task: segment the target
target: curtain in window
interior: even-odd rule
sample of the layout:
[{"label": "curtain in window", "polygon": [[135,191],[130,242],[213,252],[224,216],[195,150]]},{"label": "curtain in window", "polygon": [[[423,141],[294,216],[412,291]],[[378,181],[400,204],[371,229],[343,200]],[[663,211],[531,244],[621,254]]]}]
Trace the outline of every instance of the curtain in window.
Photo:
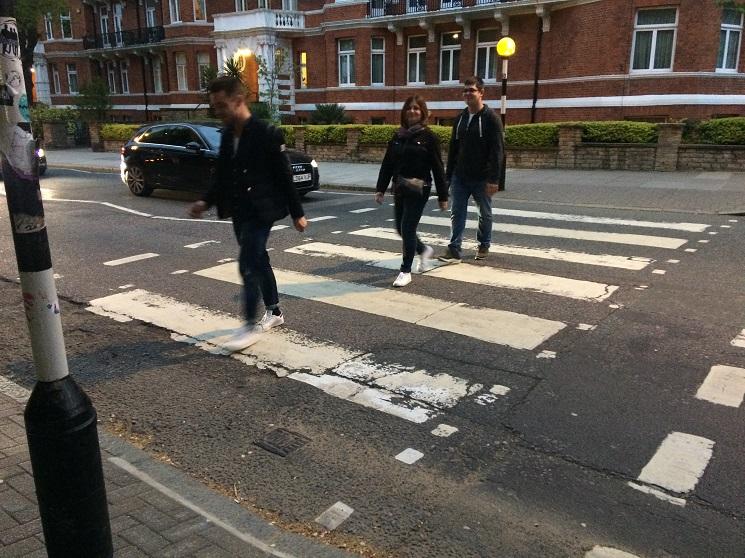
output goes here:
[{"label": "curtain in window", "polygon": [[638,31],[636,34],[635,46],[632,69],[648,69],[650,65],[653,31]]},{"label": "curtain in window", "polygon": [[727,54],[726,59],[726,69],[736,69],[737,65],[737,56],[738,48],[740,40],[740,31],[729,31],[729,38]]},{"label": "curtain in window", "polygon": [[657,31],[655,50],[654,69],[670,69],[672,66],[672,58],[674,39],[674,31],[671,30]]},{"label": "curtain in window", "polygon": [[670,9],[661,9],[639,10],[637,17],[637,25],[654,25],[675,24],[676,20],[676,11],[675,7]]}]

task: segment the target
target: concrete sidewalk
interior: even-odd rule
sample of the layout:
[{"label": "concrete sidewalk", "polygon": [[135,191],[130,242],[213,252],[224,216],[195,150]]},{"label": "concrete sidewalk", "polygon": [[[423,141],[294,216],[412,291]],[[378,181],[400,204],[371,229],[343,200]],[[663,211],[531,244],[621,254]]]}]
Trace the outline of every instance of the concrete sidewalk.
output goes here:
[{"label": "concrete sidewalk", "polygon": [[[294,534],[285,532],[241,507],[229,498],[216,493],[172,467],[158,461],[121,439],[99,430],[114,548],[114,557],[118,558],[198,556],[202,558],[264,557],[301,558],[344,558],[352,555]],[[45,548],[25,434],[23,408],[29,394],[28,390],[0,377],[0,555],[4,558],[41,558],[47,556]]]}]

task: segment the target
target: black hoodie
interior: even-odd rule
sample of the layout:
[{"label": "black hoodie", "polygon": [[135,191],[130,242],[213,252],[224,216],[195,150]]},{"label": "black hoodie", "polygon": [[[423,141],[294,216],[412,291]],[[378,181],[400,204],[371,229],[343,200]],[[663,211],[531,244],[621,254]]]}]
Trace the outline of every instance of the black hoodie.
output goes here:
[{"label": "black hoodie", "polygon": [[469,114],[467,108],[458,116],[452,130],[446,174],[448,181],[455,175],[464,180],[499,183],[501,190],[503,173],[504,155],[504,134],[501,119],[485,104],[480,111],[473,115],[469,124]]}]

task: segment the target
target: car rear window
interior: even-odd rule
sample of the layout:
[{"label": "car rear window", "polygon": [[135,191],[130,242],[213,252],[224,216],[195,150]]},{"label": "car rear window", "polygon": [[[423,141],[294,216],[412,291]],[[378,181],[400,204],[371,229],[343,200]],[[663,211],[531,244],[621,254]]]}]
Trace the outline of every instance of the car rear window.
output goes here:
[{"label": "car rear window", "polygon": [[210,144],[211,148],[216,150],[219,149],[220,144],[222,135],[220,128],[212,127],[205,126],[200,128],[200,131],[209,144]]}]

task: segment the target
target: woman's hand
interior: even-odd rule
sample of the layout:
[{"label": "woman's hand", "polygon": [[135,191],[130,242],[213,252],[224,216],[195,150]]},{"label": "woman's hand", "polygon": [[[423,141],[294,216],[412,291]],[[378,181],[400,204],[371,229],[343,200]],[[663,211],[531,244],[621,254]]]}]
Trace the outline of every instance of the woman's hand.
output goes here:
[{"label": "woman's hand", "polygon": [[384,193],[382,192],[376,192],[374,196],[374,199],[377,204],[382,204],[384,200]]}]

